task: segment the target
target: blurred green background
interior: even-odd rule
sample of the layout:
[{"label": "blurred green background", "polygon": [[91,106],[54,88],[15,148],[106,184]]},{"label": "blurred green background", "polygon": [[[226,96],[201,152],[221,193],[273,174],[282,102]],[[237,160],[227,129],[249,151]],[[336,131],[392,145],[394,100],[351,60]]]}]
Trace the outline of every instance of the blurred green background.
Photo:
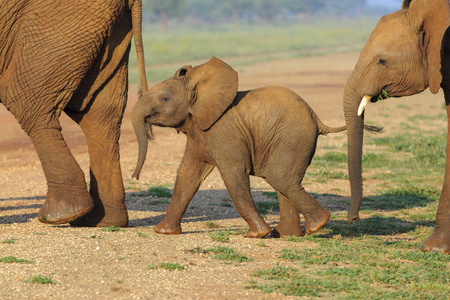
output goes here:
[{"label": "blurred green background", "polygon": [[[261,0],[217,0],[213,1],[197,0],[143,0],[143,24],[145,53],[148,79],[152,82],[160,81],[168,78],[180,67],[185,64],[200,64],[214,56],[225,59],[233,66],[281,58],[323,54],[331,52],[360,50],[381,16],[399,9],[401,5],[400,1],[392,0]],[[130,83],[139,83],[135,51],[133,47],[130,56],[130,70],[129,77]]]}]

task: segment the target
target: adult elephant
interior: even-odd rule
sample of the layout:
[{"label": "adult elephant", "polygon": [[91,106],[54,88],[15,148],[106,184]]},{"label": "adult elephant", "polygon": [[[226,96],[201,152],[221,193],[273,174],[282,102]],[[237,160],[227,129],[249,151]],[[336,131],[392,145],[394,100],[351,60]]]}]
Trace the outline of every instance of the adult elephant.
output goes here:
[{"label": "adult elephant", "polygon": [[[127,77],[130,42],[134,32],[142,89],[147,90],[145,74],[141,31],[142,5],[140,0],[78,0],[74,1],[56,0],[9,0],[0,2],[0,101],[16,118],[25,132],[30,136],[41,162],[48,186],[46,201],[40,210],[38,218],[41,222],[57,224],[71,222],[75,225],[86,226],[127,226],[128,216],[124,202],[124,191],[119,161],[119,139],[121,122],[127,98]],[[84,174],[67,147],[62,135],[59,119],[62,110],[80,125],[87,139],[90,161],[90,191],[87,190]]]},{"label": "adult elephant", "polygon": [[[351,188],[351,203],[348,218],[349,222],[357,221],[359,217],[358,213],[362,197],[362,170],[361,166],[364,114],[364,108],[368,101],[376,101],[380,97],[398,97],[416,94],[428,88],[433,93],[437,93],[441,86],[444,92],[448,116],[450,117],[450,42],[447,30],[450,24],[450,6],[448,0],[403,0],[402,9],[381,19],[372,33],[359,58],[346,86],[344,96],[344,108],[345,118],[348,130],[348,146],[349,172]],[[435,231],[421,246],[422,251],[437,251],[450,254],[450,134],[447,141],[447,155],[444,184],[437,212],[437,219]],[[450,133],[450,122],[448,128]]]}]

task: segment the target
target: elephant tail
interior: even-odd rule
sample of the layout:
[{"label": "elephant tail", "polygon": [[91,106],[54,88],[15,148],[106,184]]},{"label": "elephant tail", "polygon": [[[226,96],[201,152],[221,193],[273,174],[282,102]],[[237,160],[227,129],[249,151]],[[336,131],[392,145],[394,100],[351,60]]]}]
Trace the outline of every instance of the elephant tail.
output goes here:
[{"label": "elephant tail", "polygon": [[[346,125],[338,127],[330,127],[324,124],[317,118],[318,126],[320,135],[326,135],[329,133],[336,133],[341,132],[347,130],[347,126]],[[373,134],[382,132],[383,128],[371,125],[364,124],[364,129],[368,132]]]},{"label": "elephant tail", "polygon": [[138,65],[138,69],[140,78],[141,86],[142,93],[146,93],[148,90],[148,85],[146,76],[145,65],[144,51],[143,47],[142,30],[142,0],[129,0],[129,6],[131,11],[132,17],[132,31],[135,43],[136,54]]}]

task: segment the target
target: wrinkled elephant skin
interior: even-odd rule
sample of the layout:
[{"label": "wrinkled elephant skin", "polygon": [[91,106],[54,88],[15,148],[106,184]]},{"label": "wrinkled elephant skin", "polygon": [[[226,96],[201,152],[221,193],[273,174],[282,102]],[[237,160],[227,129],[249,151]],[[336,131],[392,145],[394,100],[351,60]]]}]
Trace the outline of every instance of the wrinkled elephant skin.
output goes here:
[{"label": "wrinkled elephant skin", "polygon": [[[365,106],[370,98],[372,102],[389,97],[398,97],[416,94],[428,88],[433,93],[437,93],[441,87],[444,92],[447,111],[450,121],[450,41],[447,33],[450,23],[450,6],[448,0],[404,0],[402,10],[383,17],[376,26],[363,50],[347,83],[344,94],[344,110],[348,133],[348,145],[349,173],[351,189],[351,201],[348,219],[350,223],[359,219],[358,213],[362,197],[362,180],[361,167],[364,113]],[[447,139],[447,154],[444,183],[437,212],[436,225],[435,230],[431,237],[425,241],[421,247],[422,251],[435,251],[450,254],[450,143]]]},{"label": "wrinkled elephant skin", "polygon": [[187,135],[186,151],[178,170],[173,196],[163,221],[155,227],[155,232],[167,234],[181,234],[180,221],[189,203],[203,181],[214,167],[218,168],[238,212],[249,225],[249,229],[244,237],[263,237],[272,230],[259,214],[251,196],[249,174],[264,178],[277,192],[280,204],[280,223],[272,233],[273,237],[286,236],[302,236],[299,213],[304,214],[307,234],[317,231],[327,222],[330,213],[305,191],[301,182],[314,154],[319,134],[344,131],[346,127],[332,128],[325,126],[304,100],[292,91],[282,87],[267,87],[237,93],[238,75],[233,69],[222,61],[213,57],[209,62],[193,68],[186,66],[177,71],[175,76],[151,88],[148,93],[141,95],[132,112],[132,120],[139,144],[139,157],[134,177],[138,178],[147,150],[147,141],[151,134],[147,129],[148,124],[175,128]]},{"label": "wrinkled elephant skin", "polygon": [[[25,132],[30,136],[41,162],[48,186],[46,201],[39,212],[38,219],[43,222],[57,224],[70,222],[80,226],[127,226],[128,216],[124,203],[124,191],[119,161],[119,143],[120,127],[127,97],[128,58],[132,33],[135,37],[138,61],[140,72],[144,66],[141,31],[141,0],[57,1],[41,0],[34,1],[18,0],[0,1],[0,101],[16,118]],[[69,150],[62,136],[59,118],[62,110],[80,125],[86,137],[89,150],[90,168],[90,191],[87,190],[85,176]],[[141,76],[142,86],[146,86],[145,77]]]}]

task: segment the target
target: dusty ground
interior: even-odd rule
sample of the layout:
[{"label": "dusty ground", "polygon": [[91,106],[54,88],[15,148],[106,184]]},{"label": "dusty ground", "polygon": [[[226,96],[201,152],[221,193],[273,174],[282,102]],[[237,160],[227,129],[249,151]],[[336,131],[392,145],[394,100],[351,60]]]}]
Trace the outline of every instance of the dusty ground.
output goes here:
[{"label": "dusty ground", "polygon": [[[135,192],[152,186],[173,184],[177,168],[183,154],[185,137],[170,129],[155,129],[156,143],[152,145],[139,183],[130,179],[137,157],[137,146],[130,122],[131,107],[136,100],[136,86],[131,86],[130,99],[123,123],[121,142],[121,164],[127,192],[127,203],[130,219],[129,227],[120,232],[106,232],[96,228],[73,228],[69,226],[50,226],[36,221],[37,213],[45,198],[46,184],[39,161],[31,143],[10,113],[0,106],[0,124],[2,131],[0,138],[0,242],[12,238],[15,243],[0,243],[0,258],[10,256],[33,261],[33,264],[0,264],[0,299],[118,299],[165,299],[169,298],[192,299],[267,299],[290,298],[279,294],[265,294],[257,290],[244,289],[252,278],[249,274],[258,270],[293,264],[279,258],[280,249],[310,247],[309,243],[296,243],[273,239],[246,239],[239,235],[232,235],[229,243],[213,242],[207,233],[219,229],[245,230],[245,222],[239,217],[234,208],[219,205],[229,198],[218,172],[212,173],[191,203],[182,223],[184,234],[175,236],[156,235],[152,228],[163,218],[167,204],[154,205],[152,197],[135,197]],[[303,97],[327,125],[336,126],[344,124],[342,108],[342,95],[346,81],[358,57],[358,52],[303,58],[287,59],[260,63],[252,66],[236,67],[240,77],[240,89],[244,90],[268,85],[281,85],[292,89]],[[417,96],[387,101],[388,113],[379,104],[367,106],[366,120],[385,127],[384,135],[393,135],[403,122],[408,123],[408,116],[442,114],[442,94],[434,95],[426,92]],[[86,174],[89,162],[83,135],[75,123],[63,116],[62,121],[63,133],[69,146]],[[204,254],[197,254],[186,251],[197,248],[208,249],[217,246],[227,246],[252,259],[252,262],[237,263],[215,260]],[[306,190],[317,193],[333,193],[344,199],[349,198],[349,183],[344,180],[335,180],[325,184],[305,182]],[[319,138],[317,153],[323,153],[329,145],[342,145],[347,141],[344,133]],[[252,178],[252,184],[255,200],[268,200],[259,192],[272,190],[263,180]],[[52,278],[56,285],[41,285],[26,283],[29,278],[40,274]],[[186,269],[175,271],[147,268],[163,262],[178,263]],[[365,193],[369,194],[376,188],[377,182],[366,182]],[[278,221],[278,214],[268,216],[268,223],[274,227]],[[325,201],[324,206],[330,208],[334,214],[343,210]],[[205,225],[208,221],[220,226],[214,229]],[[180,66],[191,62],[174,65],[174,71]],[[445,128],[443,120],[438,128]]]}]

